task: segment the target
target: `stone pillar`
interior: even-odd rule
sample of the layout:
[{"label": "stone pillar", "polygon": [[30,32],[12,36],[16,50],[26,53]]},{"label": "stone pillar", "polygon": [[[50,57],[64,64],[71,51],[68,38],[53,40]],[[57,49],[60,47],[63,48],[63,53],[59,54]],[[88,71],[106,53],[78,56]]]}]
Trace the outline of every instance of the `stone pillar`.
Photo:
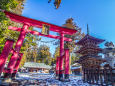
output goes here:
[{"label": "stone pillar", "polygon": [[64,34],[62,32],[60,35],[60,55],[59,68],[59,80],[63,80],[63,61],[64,49]]},{"label": "stone pillar", "polygon": [[14,67],[16,63],[20,50],[23,43],[24,39],[26,35],[26,32],[29,26],[30,25],[24,24],[22,28],[17,42],[14,50],[15,50],[13,54],[10,59],[10,62],[8,64],[7,70],[5,74],[4,73],[4,78],[10,78],[13,72]]},{"label": "stone pillar", "polygon": [[70,70],[69,65],[69,49],[65,49],[65,79],[69,79],[69,73],[70,75],[69,70]]},{"label": "stone pillar", "polygon": [[5,64],[7,60],[8,56],[11,51],[13,46],[14,40],[12,40],[8,39],[6,42],[2,52],[0,56],[0,77],[2,72],[3,72]]},{"label": "stone pillar", "polygon": [[12,78],[16,79],[15,78],[16,74],[19,68],[20,62],[23,56],[23,53],[20,53],[19,55],[16,63],[12,74]]},{"label": "stone pillar", "polygon": [[61,57],[57,57],[56,60],[56,80],[58,78],[59,74],[59,58]]}]

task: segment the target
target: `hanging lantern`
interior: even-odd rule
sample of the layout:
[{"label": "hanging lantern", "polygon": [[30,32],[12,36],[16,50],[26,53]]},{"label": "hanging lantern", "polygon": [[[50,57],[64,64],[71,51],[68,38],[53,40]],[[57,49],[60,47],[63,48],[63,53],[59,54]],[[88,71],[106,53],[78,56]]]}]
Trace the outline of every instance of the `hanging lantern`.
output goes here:
[{"label": "hanging lantern", "polygon": [[47,35],[49,35],[49,30],[50,26],[48,25],[43,24],[42,33],[42,34]]}]

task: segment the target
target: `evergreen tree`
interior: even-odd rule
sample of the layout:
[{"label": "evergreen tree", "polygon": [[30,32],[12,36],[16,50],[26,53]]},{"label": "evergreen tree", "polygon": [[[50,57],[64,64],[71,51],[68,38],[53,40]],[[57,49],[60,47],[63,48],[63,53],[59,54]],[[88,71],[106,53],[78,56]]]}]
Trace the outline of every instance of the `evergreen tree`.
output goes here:
[{"label": "evergreen tree", "polygon": [[[20,27],[24,26],[22,24],[15,22],[11,21],[10,19],[6,17],[4,13],[1,11],[0,12],[0,54],[4,46],[4,44],[6,40],[6,38],[13,39],[15,40],[15,42],[13,47],[13,49],[16,43],[20,33],[17,31],[10,30],[9,31],[8,26]],[[0,9],[12,12],[17,14],[20,15],[22,14],[22,11],[24,7],[25,0],[0,0]],[[26,60],[26,58],[28,54],[27,49],[28,51],[28,47],[29,48],[36,45],[37,44],[35,40],[37,40],[38,37],[34,36],[30,34],[27,34],[24,41],[23,46],[22,45],[20,53],[24,53],[23,57],[21,61],[21,66],[23,65]],[[34,28],[32,27],[28,28],[32,30]],[[9,58],[11,57],[10,55]]]},{"label": "evergreen tree", "polygon": [[[4,39],[9,38],[16,40],[18,35],[19,35],[19,32],[8,30],[8,26],[10,25],[14,26],[18,26],[19,24],[13,22],[5,16],[5,15],[1,10],[0,13],[0,53],[3,48],[4,44],[6,40]],[[17,13],[18,10],[14,10],[19,7],[23,7],[22,4],[24,0],[0,0],[0,9],[9,11],[14,12],[18,14],[18,11]],[[22,9],[18,9],[21,11],[22,11]]]},{"label": "evergreen tree", "polygon": [[49,47],[45,45],[41,45],[38,50],[38,58],[36,58],[42,62],[44,62],[44,58],[45,60],[49,55],[51,58],[51,54],[49,50],[50,48]]}]

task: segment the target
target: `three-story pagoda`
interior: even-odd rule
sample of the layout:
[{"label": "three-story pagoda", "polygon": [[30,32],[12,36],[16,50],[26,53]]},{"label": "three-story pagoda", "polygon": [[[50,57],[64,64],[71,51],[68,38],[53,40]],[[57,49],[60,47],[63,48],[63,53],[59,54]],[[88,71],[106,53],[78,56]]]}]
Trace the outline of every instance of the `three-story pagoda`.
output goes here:
[{"label": "three-story pagoda", "polygon": [[104,61],[101,56],[98,55],[98,52],[99,54],[102,50],[103,49],[99,48],[98,44],[102,43],[104,40],[93,37],[89,35],[88,26],[87,24],[87,33],[84,38],[81,39],[81,40],[76,43],[76,44],[81,46],[80,50],[79,50],[76,52],[82,55],[77,62],[83,65],[82,66],[82,67],[89,68],[93,67],[97,67]]}]

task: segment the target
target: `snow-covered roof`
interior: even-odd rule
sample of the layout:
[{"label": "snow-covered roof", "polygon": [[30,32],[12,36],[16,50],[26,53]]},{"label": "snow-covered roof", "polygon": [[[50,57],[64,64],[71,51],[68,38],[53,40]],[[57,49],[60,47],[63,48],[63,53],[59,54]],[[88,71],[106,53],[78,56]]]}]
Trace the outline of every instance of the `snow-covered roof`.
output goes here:
[{"label": "snow-covered roof", "polygon": [[104,54],[112,52],[115,53],[115,48],[105,48],[104,50],[103,48],[103,53],[106,53]]},{"label": "snow-covered roof", "polygon": [[102,66],[102,67],[106,65],[107,64],[109,63],[105,62],[99,65]]},{"label": "snow-covered roof", "polygon": [[71,67],[71,70],[78,69],[82,67],[80,66],[76,66],[78,67]]},{"label": "snow-covered roof", "polygon": [[80,65],[79,63],[76,63],[72,64],[73,65],[71,66]]},{"label": "snow-covered roof", "polygon": [[26,62],[24,65],[25,68],[42,68],[51,69],[51,66],[47,65],[43,63],[39,63],[31,62]]}]

